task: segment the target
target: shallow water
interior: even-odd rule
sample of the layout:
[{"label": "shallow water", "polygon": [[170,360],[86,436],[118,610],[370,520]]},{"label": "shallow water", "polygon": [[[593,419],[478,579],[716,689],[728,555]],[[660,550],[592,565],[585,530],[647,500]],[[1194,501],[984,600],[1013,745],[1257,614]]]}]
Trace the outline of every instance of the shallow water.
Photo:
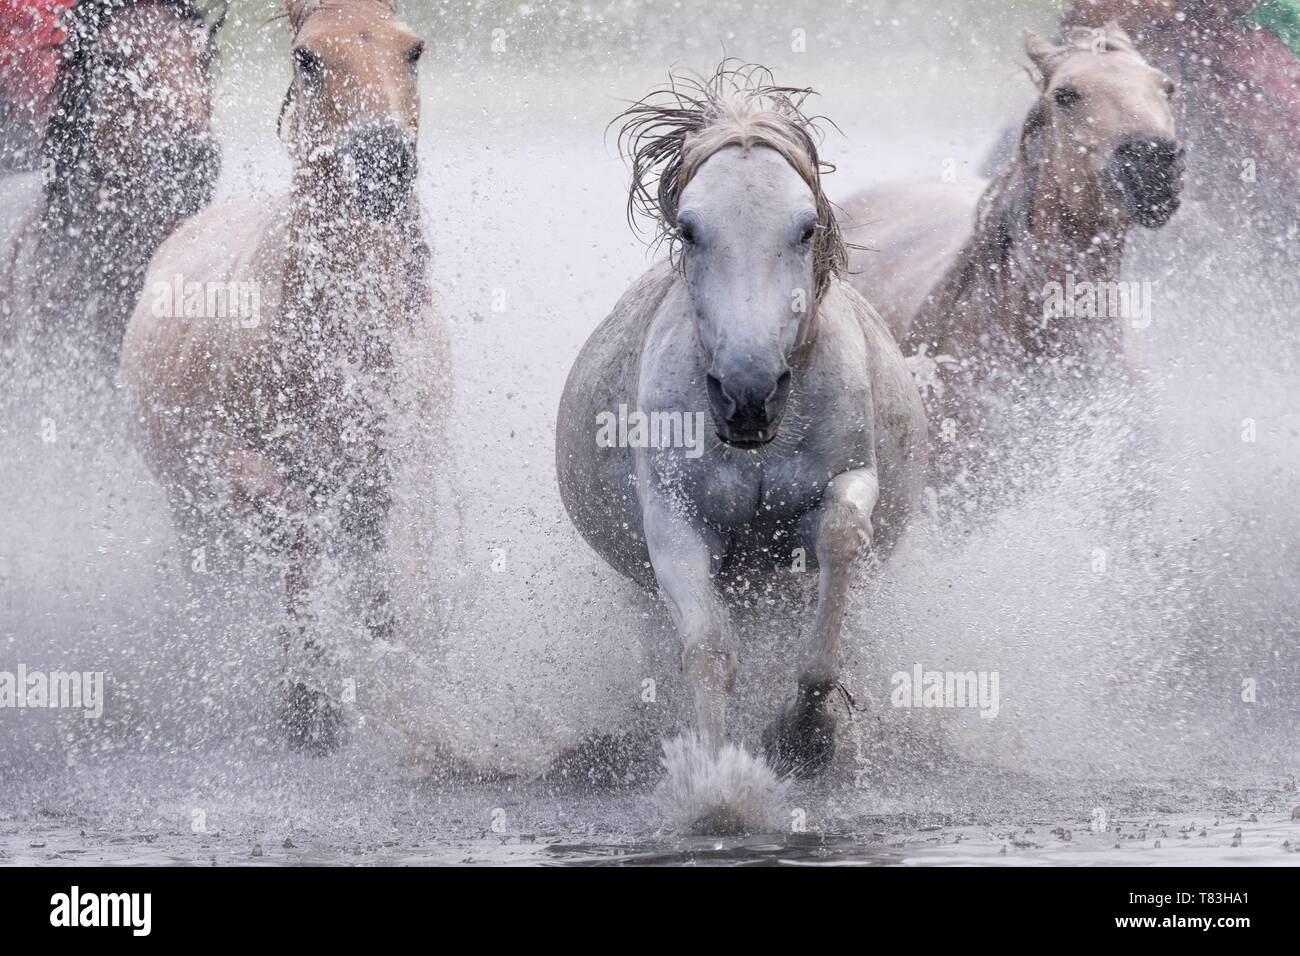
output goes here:
[{"label": "shallow water", "polygon": [[[521,65],[468,64],[426,74],[421,189],[436,254],[434,275],[455,348],[456,409],[450,439],[459,515],[403,590],[407,629],[393,654],[350,662],[359,689],[348,748],[318,761],[287,754],[274,731],[276,571],[254,561],[195,580],[167,519],[162,494],[131,449],[113,396],[37,392],[16,381],[0,397],[0,667],[103,669],[111,687],[106,718],[0,710],[0,863],[31,863],[972,864],[1297,864],[1300,671],[1296,495],[1300,488],[1292,292],[1214,260],[1189,208],[1185,227],[1142,239],[1134,275],[1164,283],[1146,346],[1162,388],[1145,407],[1101,407],[1095,425],[1069,442],[1038,493],[961,537],[924,522],[855,600],[844,678],[856,708],[840,707],[840,755],[828,778],[784,793],[777,832],[727,839],[687,837],[648,789],[608,795],[536,779],[552,759],[591,732],[613,732],[646,715],[644,680],[653,679],[668,727],[677,704],[671,633],[658,603],[606,569],[571,528],[558,499],[552,462],[555,407],[569,364],[589,332],[651,258],[623,222],[626,170],[602,135],[605,121],[677,59],[703,64],[697,42],[663,40],[616,70],[610,62],[584,76],[559,54]],[[919,47],[878,37],[803,60],[781,52],[779,32],[744,55],[773,55],[827,93],[819,105],[844,131],[827,139],[835,197],[878,179],[935,174],[947,156],[972,169],[1029,97],[1009,49],[978,48],[945,72]],[[266,49],[230,63],[219,126],[228,151],[221,193],[283,188],[288,167],[273,137],[282,36],[270,31]],[[749,745],[788,692],[808,589],[747,594],[736,734]],[[890,675],[914,666],[1000,672],[999,716],[889,708]],[[1135,478],[1126,416],[1140,417],[1158,487],[1149,512],[1134,513],[1127,492]],[[421,486],[405,488],[416,521],[430,516]],[[1241,419],[1258,420],[1259,441],[1241,442]],[[42,440],[43,420],[58,421],[59,441]]]}]

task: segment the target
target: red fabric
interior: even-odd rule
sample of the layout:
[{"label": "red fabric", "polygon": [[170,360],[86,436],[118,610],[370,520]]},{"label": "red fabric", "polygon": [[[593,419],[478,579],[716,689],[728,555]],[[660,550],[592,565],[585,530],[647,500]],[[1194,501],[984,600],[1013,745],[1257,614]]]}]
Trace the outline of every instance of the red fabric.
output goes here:
[{"label": "red fabric", "polygon": [[1295,130],[1300,131],[1300,60],[1275,34],[1262,30],[1253,30],[1226,44],[1225,66],[1228,71],[1257,85],[1272,104],[1282,110],[1282,119],[1288,121]]},{"label": "red fabric", "polygon": [[0,0],[0,97],[27,114],[37,122],[44,122],[49,108],[49,98],[58,61],[58,47],[63,35],[59,25],[63,13],[74,5],[75,0]]}]

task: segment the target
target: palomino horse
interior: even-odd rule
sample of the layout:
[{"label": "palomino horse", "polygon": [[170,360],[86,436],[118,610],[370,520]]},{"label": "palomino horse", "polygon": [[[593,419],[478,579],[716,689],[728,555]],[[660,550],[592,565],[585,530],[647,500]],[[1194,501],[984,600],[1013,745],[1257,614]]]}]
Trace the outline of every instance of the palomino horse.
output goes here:
[{"label": "palomino horse", "polygon": [[[95,365],[102,354],[114,366],[124,326],[137,301],[149,259],[168,234],[210,200],[219,169],[219,152],[211,135],[212,87],[217,61],[216,35],[224,16],[224,2],[215,14],[188,0],[80,0],[67,14],[43,147],[46,176],[36,206],[11,218],[12,234],[0,247],[0,337],[11,342],[20,335],[34,346],[53,347],[61,364],[86,346]],[[26,176],[11,178],[6,187],[16,192],[28,185]]]},{"label": "palomino horse", "polygon": [[[1104,29],[1074,31],[1065,46],[1054,46],[1028,33],[1025,47],[1039,74],[1041,94],[1023,124],[1016,156],[985,189],[982,184],[911,184],[876,187],[846,203],[847,213],[858,226],[846,234],[861,248],[852,258],[853,284],[877,304],[927,393],[932,446],[930,458],[940,484],[968,479],[1004,444],[1007,419],[1033,398],[1046,373],[1090,387],[1109,371],[1123,371],[1123,318],[1114,293],[1127,233],[1135,224],[1155,229],[1167,222],[1179,205],[1182,165],[1172,101],[1177,90],[1169,78],[1146,63],[1120,28],[1111,23]],[[1082,308],[1063,300],[1077,291]]]},{"label": "palomino horse", "polygon": [[[804,548],[819,571],[818,609],[798,668],[796,696],[764,733],[765,756],[778,772],[817,773],[835,752],[828,697],[838,678],[840,640],[849,588],[869,554],[887,551],[916,505],[925,470],[924,414],[900,351],[871,307],[840,277],[846,255],[832,208],[823,192],[813,124],[799,109],[809,91],[772,86],[766,69],[723,65],[707,82],[679,78],[628,110],[622,135],[634,170],[629,215],[646,214],[672,244],[672,259],[649,270],[589,338],[570,373],[558,414],[557,461],[560,490],[569,515],[591,546],[616,569],[644,585],[658,587],[682,641],[682,665],[703,745],[715,753],[726,736],[726,711],[736,672],[736,643],[717,575],[758,563],[788,567],[790,554]],[[612,427],[613,417],[645,416],[639,427]]]},{"label": "palomino horse", "polygon": [[[174,282],[188,291],[185,307],[145,294],[126,331],[121,370],[139,421],[145,459],[170,492],[182,529],[249,516],[274,529],[270,539],[287,551],[287,729],[292,745],[319,752],[335,748],[342,730],[333,645],[312,613],[311,585],[331,547],[343,549],[342,560],[361,568],[380,558],[386,539],[394,416],[399,408],[398,357],[418,348],[432,380],[424,383],[430,403],[444,397],[446,337],[428,286],[429,248],[423,234],[417,195],[418,64],[424,45],[399,19],[394,0],[289,0],[295,70],[280,118],[294,164],[291,192],[271,201],[239,198],[204,212],[163,245],[150,268],[149,283],[165,293]],[[364,622],[373,636],[384,636],[393,625],[382,580]],[[229,304],[241,295],[259,307],[236,309]]]}]

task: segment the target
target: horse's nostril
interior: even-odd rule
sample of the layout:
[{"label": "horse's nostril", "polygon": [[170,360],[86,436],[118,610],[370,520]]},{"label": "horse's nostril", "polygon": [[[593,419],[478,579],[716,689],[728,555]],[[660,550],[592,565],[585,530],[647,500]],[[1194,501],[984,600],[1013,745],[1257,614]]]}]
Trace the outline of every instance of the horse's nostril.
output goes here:
[{"label": "horse's nostril", "polygon": [[401,206],[416,177],[417,167],[415,145],[405,131],[393,126],[368,126],[355,133],[344,152],[345,165],[363,203],[376,215],[390,216]]},{"label": "horse's nostril", "polygon": [[787,368],[778,378],[774,386],[765,399],[765,410],[769,418],[777,418],[788,396],[792,379],[791,371]]},{"label": "horse's nostril", "polygon": [[1115,150],[1114,159],[1118,172],[1122,178],[1138,180],[1156,177],[1166,177],[1173,173],[1181,161],[1183,152],[1174,142],[1166,140],[1139,140],[1123,144]]},{"label": "horse's nostril", "polygon": [[710,401],[722,416],[724,420],[729,420],[736,414],[736,403],[727,392],[720,378],[711,372],[706,374],[706,384]]}]

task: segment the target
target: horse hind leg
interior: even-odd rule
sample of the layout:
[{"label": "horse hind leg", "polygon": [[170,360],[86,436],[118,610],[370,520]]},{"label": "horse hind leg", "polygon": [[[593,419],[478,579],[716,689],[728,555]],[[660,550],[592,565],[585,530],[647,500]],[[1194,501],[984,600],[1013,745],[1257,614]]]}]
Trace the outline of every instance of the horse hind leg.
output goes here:
[{"label": "horse hind leg", "polygon": [[827,705],[840,673],[840,646],[849,590],[857,571],[871,553],[873,534],[871,518],[880,491],[874,469],[862,469],[838,475],[828,486],[816,516],[815,549],[819,566],[818,604],[811,633],[802,655],[796,695],[763,733],[763,749],[770,765],[779,773],[811,778],[825,770],[833,759],[835,723]]}]

